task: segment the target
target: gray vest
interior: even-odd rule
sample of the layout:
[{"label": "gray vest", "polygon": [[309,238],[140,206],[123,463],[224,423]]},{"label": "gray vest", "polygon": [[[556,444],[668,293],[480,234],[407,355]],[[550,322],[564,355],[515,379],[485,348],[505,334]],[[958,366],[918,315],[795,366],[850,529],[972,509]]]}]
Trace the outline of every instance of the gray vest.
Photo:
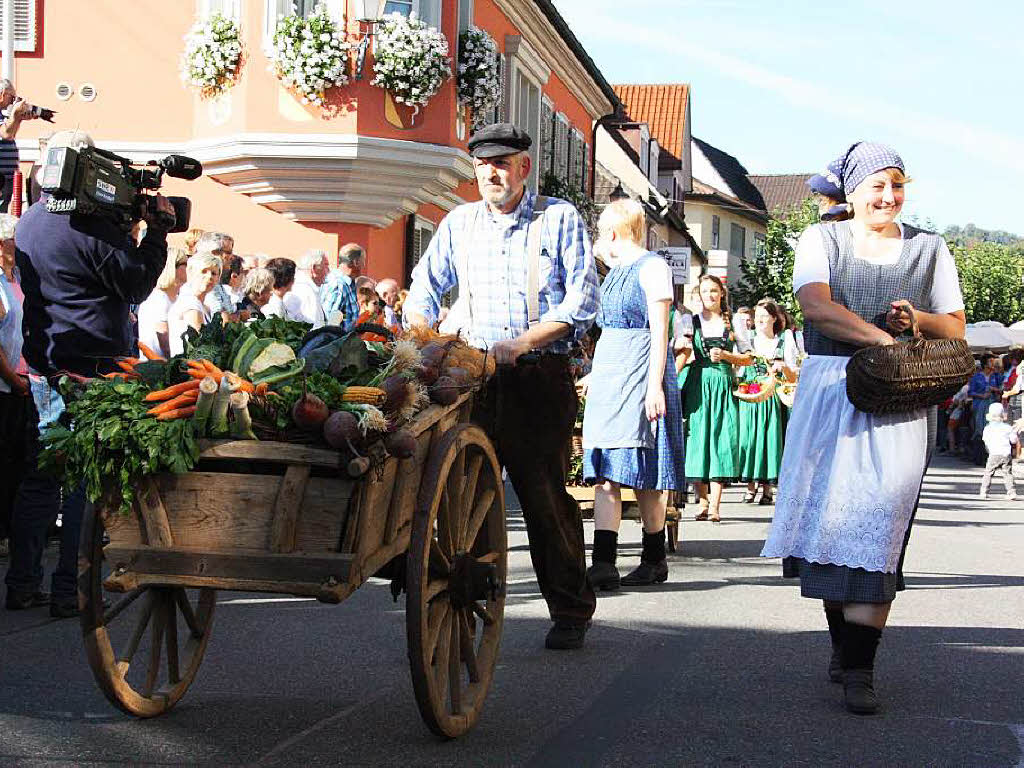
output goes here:
[{"label": "gray vest", "polygon": [[[833,300],[869,323],[885,330],[885,318],[893,300],[907,300],[916,308],[926,312],[932,312],[930,300],[937,257],[942,241],[940,236],[905,224],[902,252],[898,261],[890,265],[875,265],[855,257],[852,231],[848,221],[819,224],[830,271],[829,283]],[[851,356],[859,347],[827,337],[807,321],[804,328],[805,351],[810,355]]]}]

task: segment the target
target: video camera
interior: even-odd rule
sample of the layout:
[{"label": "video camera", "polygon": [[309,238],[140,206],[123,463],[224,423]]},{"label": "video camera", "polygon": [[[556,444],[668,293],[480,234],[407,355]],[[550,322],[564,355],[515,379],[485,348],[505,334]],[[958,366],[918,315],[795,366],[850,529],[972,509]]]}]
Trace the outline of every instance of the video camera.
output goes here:
[{"label": "video camera", "polygon": [[[61,214],[106,215],[126,230],[147,214],[151,198],[142,191],[160,188],[165,173],[171,177],[193,180],[202,175],[202,165],[197,161],[182,155],[169,155],[158,162],[152,161],[141,167],[135,167],[131,160],[99,148],[85,147],[77,150],[67,147],[56,147],[48,150],[42,173],[41,188],[50,195],[46,202],[47,211]],[[169,232],[185,232],[189,227],[191,203],[186,197],[166,197],[174,208],[174,215],[158,211],[155,215],[157,225]]]}]

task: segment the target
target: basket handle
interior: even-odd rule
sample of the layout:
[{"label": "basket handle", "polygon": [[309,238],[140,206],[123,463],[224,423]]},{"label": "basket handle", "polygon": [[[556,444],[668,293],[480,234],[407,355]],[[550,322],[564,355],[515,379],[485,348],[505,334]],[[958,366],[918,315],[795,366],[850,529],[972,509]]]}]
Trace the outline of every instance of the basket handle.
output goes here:
[{"label": "basket handle", "polygon": [[915,310],[908,300],[898,300],[890,305],[895,309],[900,309],[908,313],[911,319],[911,334],[913,338],[918,339],[922,338]]}]

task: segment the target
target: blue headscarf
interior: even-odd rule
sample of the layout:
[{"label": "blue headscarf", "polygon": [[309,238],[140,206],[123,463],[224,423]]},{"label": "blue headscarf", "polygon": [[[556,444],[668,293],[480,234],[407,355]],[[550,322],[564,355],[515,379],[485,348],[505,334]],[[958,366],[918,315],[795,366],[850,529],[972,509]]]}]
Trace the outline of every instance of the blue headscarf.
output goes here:
[{"label": "blue headscarf", "polygon": [[[898,168],[901,172],[905,171],[902,159],[893,149],[883,144],[872,142],[856,142],[842,156],[828,164],[824,172],[811,177],[807,182],[813,192],[824,195],[844,203],[848,195],[867,177],[886,168]],[[822,215],[822,220],[830,220],[844,215],[848,210],[847,205],[835,205]]]}]

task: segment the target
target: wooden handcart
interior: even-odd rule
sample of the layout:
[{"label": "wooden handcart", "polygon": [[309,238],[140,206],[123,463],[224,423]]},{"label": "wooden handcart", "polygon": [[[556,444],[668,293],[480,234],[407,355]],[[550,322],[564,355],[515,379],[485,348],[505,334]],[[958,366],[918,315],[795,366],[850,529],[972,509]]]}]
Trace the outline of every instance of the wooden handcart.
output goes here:
[{"label": "wooden handcart", "polygon": [[503,623],[507,554],[503,482],[493,446],[480,428],[468,423],[472,394],[464,394],[452,407],[430,406],[407,426],[419,443],[411,459],[385,458],[358,480],[348,479],[339,452],[294,444],[250,441],[223,441],[204,444],[199,465],[189,474],[156,476],[138,490],[138,501],[130,516],[90,505],[86,512],[80,556],[79,588],[84,640],[89,662],[100,687],[113,704],[132,716],[149,717],[165,713],[182,697],[197,674],[212,632],[217,589],[314,597],[326,603],[340,603],[375,573],[390,576],[394,593],[406,590],[407,647],[416,700],[426,725],[441,738],[457,737],[471,728],[479,717],[495,668]]}]

